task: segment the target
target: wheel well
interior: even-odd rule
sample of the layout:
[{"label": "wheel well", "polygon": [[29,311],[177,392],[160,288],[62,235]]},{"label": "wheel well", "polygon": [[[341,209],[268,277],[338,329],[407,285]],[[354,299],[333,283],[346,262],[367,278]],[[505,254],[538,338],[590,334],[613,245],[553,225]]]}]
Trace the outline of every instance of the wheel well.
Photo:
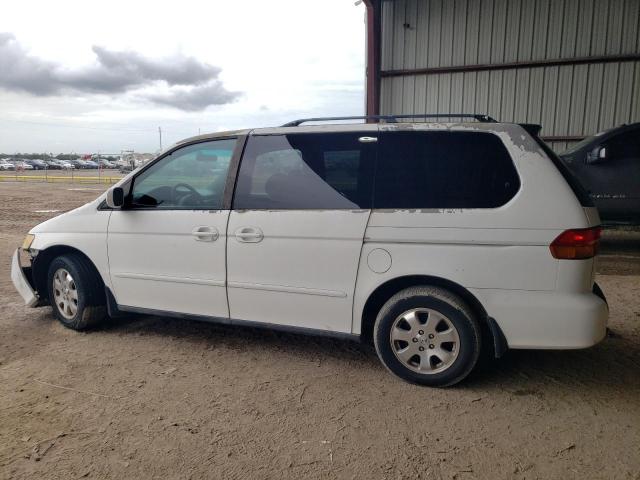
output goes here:
[{"label": "wheel well", "polygon": [[412,286],[425,285],[441,287],[461,297],[477,316],[480,321],[483,339],[491,340],[484,344],[494,348],[498,347],[496,342],[502,340],[495,338],[496,334],[490,324],[489,317],[483,306],[477,298],[463,286],[449,280],[438,277],[422,275],[415,275],[396,278],[388,281],[376,288],[367,300],[363,309],[361,329],[361,339],[366,342],[372,342],[374,325],[379,311],[387,300],[400,291]]},{"label": "wheel well", "polygon": [[48,301],[47,277],[49,266],[54,259],[62,255],[71,253],[79,255],[85,259],[100,283],[100,292],[104,292],[104,282],[95,265],[88,256],[78,249],[68,246],[62,245],[57,246],[53,246],[39,252],[33,261],[32,268],[33,281],[41,301]]}]

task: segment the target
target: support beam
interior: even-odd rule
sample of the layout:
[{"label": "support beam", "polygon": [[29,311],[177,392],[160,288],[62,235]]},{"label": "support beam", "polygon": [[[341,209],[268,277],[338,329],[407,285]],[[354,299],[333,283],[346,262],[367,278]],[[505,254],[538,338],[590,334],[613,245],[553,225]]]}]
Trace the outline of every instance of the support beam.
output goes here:
[{"label": "support beam", "polygon": [[366,116],[379,115],[380,109],[380,86],[381,54],[381,0],[363,0],[366,8]]},{"label": "support beam", "polygon": [[601,63],[606,63],[629,62],[640,61],[640,54],[629,54],[625,55],[612,55],[554,59],[523,61],[494,64],[480,64],[438,67],[411,69],[407,69],[385,70],[380,72],[381,77],[389,77],[426,74],[441,74],[465,72],[473,72],[497,70],[510,70],[515,69],[575,65]]}]

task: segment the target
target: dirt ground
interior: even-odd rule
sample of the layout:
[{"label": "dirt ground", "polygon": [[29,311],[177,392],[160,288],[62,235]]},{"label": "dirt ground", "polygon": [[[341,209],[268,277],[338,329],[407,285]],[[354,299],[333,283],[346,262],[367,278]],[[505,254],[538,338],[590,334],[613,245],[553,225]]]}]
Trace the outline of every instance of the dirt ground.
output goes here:
[{"label": "dirt ground", "polygon": [[58,213],[45,210],[66,211],[97,196],[102,186],[88,186],[0,183],[0,479],[150,478],[296,478],[549,479],[640,479],[640,234],[623,230],[607,234],[598,280],[610,301],[612,335],[593,349],[572,352],[514,351],[453,389],[430,389],[409,385],[389,375],[378,361],[371,347],[349,342],[151,317],[130,317],[88,335],[67,330],[53,320],[48,308],[25,309],[9,278],[10,256],[30,227]]}]

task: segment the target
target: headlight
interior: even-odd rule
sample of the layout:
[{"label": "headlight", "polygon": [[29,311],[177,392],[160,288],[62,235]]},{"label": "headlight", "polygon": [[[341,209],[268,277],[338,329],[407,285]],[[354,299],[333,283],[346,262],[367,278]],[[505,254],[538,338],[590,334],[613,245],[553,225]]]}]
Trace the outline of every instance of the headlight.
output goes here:
[{"label": "headlight", "polygon": [[25,238],[22,245],[22,249],[25,250],[29,250],[35,238],[35,235],[31,234],[27,234]]}]

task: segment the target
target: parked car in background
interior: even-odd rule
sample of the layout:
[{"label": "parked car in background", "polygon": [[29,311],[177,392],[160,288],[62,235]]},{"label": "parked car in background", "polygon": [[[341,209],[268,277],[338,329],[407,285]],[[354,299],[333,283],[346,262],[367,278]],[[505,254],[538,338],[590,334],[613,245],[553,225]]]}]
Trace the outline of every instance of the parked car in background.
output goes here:
[{"label": "parked car in background", "polygon": [[15,170],[15,165],[12,163],[8,161],[3,159],[4,160],[0,160],[0,171],[6,171]]},{"label": "parked car in background", "polygon": [[86,166],[86,168],[91,169],[97,169],[101,166],[98,163],[92,160],[82,160],[85,162]]},{"label": "parked car in background", "polygon": [[32,159],[30,160],[26,160],[23,162],[30,164],[33,168],[35,170],[43,170],[47,169],[47,165],[44,161],[37,159]]},{"label": "parked car in background", "polygon": [[118,168],[120,173],[128,173],[143,165],[144,163],[143,161],[133,159],[126,160],[121,160],[117,162]]},{"label": "parked car in background", "polygon": [[64,160],[59,160],[58,163],[62,168],[64,170],[71,170],[75,169],[75,166],[73,164],[68,161]]},{"label": "parked car in background", "polygon": [[16,161],[14,163],[16,170],[34,170],[34,167],[30,164],[24,161]]},{"label": "parked car in background", "polygon": [[99,159],[98,161],[100,168],[111,169],[117,168],[115,167],[117,166],[113,163],[105,159]]},{"label": "parked car in background", "polygon": [[131,172],[137,168],[143,166],[148,160],[144,160],[132,158],[128,160],[122,160],[118,162],[118,167],[121,173],[127,173]]},{"label": "parked car in background", "polygon": [[49,170],[60,170],[63,168],[62,167],[57,161],[53,160],[46,160],[45,162]]},{"label": "parked car in background", "polygon": [[585,139],[559,156],[587,191],[593,200],[604,223],[617,223],[640,224],[640,123],[633,123],[602,132]]},{"label": "parked car in background", "polygon": [[72,164],[75,168],[76,169],[85,169],[89,168],[87,164],[84,160],[76,159],[74,160],[69,160],[68,162]]},{"label": "parked car in background", "polygon": [[[432,386],[452,385],[467,377],[482,354],[499,357],[508,349],[573,349],[590,347],[605,338],[608,313],[606,301],[593,276],[601,223],[591,199],[530,126],[485,121],[485,116],[472,116],[480,121],[460,124],[405,123],[298,126],[303,120],[281,127],[215,133],[186,139],[131,174],[90,203],[33,227],[12,258],[12,280],[28,307],[49,304],[58,320],[68,328],[83,330],[99,324],[107,316],[133,312],[354,338],[373,343],[386,369],[407,381]],[[21,268],[20,254],[30,257],[30,268]]]}]

